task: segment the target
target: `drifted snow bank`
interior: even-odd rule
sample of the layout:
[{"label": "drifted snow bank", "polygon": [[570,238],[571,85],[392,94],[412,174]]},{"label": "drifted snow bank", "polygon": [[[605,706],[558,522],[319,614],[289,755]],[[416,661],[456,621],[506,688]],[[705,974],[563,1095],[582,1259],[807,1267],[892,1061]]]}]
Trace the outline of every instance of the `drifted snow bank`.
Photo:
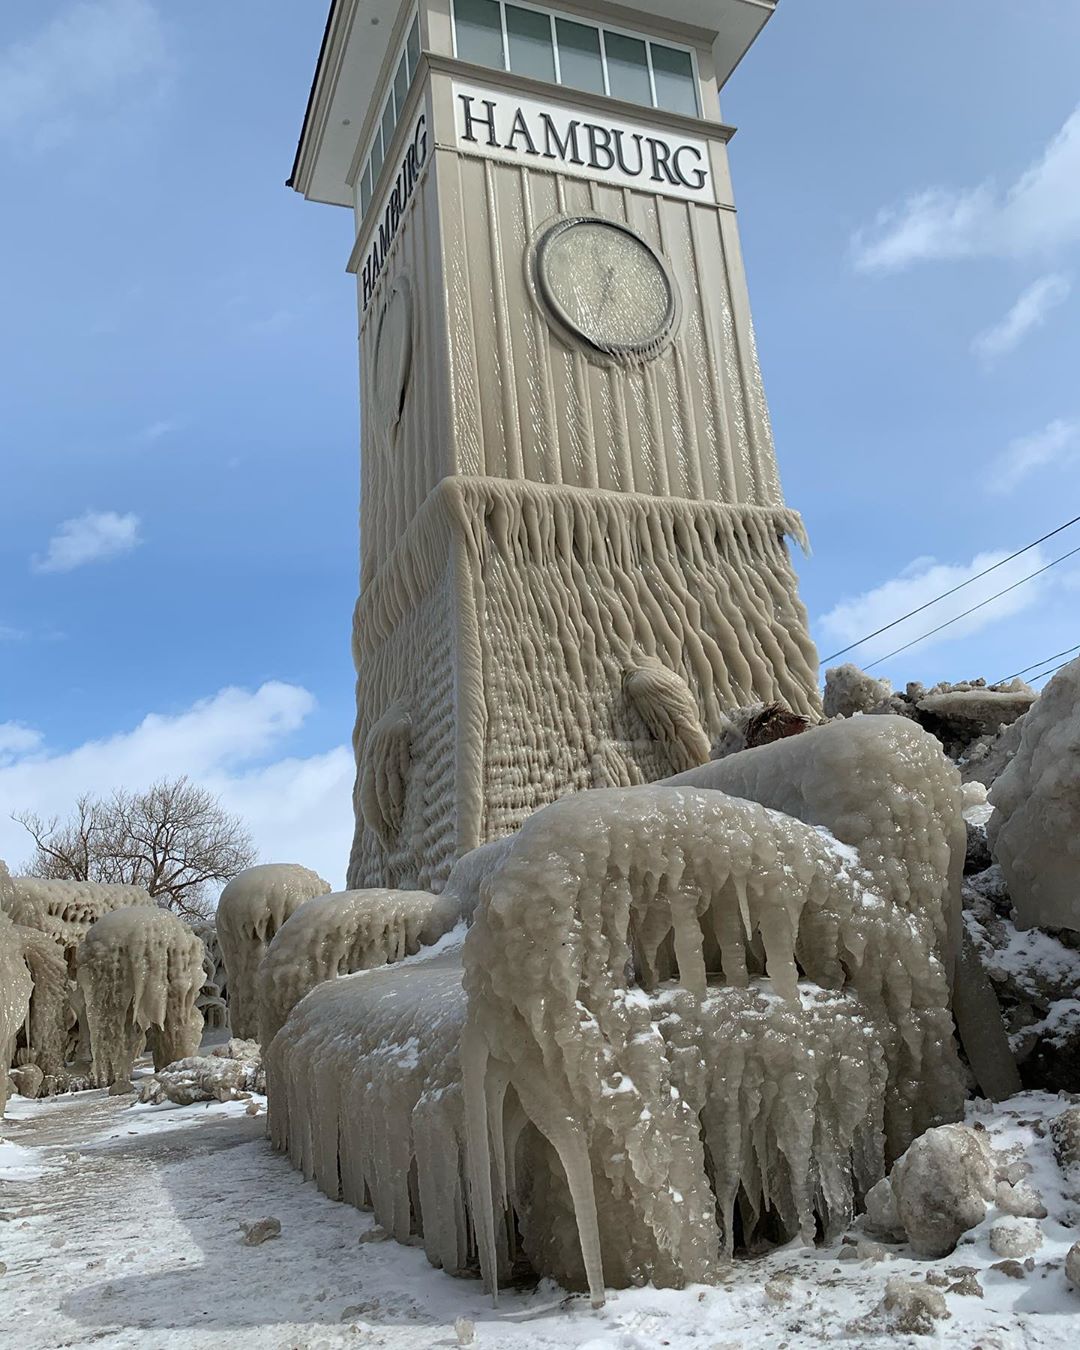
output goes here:
[{"label": "drifted snow bank", "polygon": [[510,1210],[532,1268],[603,1296],[603,1283],[680,1283],[714,1274],[717,1247],[842,1228],[864,1190],[922,1129],[960,1114],[962,1078],[951,1034],[949,979],[958,940],[959,883],[965,845],[958,776],[919,728],[896,718],[831,725],[697,769],[665,786],[592,792],[556,803],[530,819],[473,891],[474,919],[462,949],[449,939],[400,963],[322,983],[298,1002],[268,1049],[272,1138],[329,1194],[374,1207],[381,1224],[401,1240],[417,1234],[434,1262],[459,1271],[479,1260],[490,1284],[515,1260]]}]

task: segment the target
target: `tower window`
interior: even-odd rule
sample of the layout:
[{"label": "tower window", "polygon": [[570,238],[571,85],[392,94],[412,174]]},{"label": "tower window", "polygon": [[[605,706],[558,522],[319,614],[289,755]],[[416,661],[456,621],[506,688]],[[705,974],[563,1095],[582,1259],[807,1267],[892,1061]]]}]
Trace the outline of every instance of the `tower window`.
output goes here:
[{"label": "tower window", "polygon": [[605,29],[603,42],[606,58],[610,94],[625,101],[648,105],[653,105],[647,48],[644,40]]},{"label": "tower window", "polygon": [[652,44],[651,53],[656,101],[657,106],[670,111],[696,116],[697,112],[697,103],[694,76],[690,52],[658,44]]},{"label": "tower window", "polygon": [[555,25],[560,61],[561,84],[601,94],[606,92],[599,30],[589,25],[562,18],[556,18]]},{"label": "tower window", "polygon": [[509,64],[513,72],[550,82],[556,81],[551,15],[540,11],[507,4],[505,8]]},{"label": "tower window", "polygon": [[453,0],[454,52],[459,59],[590,92],[604,93],[627,102],[695,116],[700,115],[694,51],[621,30],[598,26],[533,5],[497,0]]},{"label": "tower window", "polygon": [[[420,34],[418,17],[414,17],[399,52],[399,59],[396,71],[388,90],[379,120],[375,123],[367,149],[368,153],[357,183],[357,197],[361,218],[367,211],[373,197],[375,187],[398,122],[403,113],[410,86],[418,68],[420,56]],[[487,4],[495,13],[498,24],[499,0],[472,0],[473,4]]]},{"label": "tower window", "polygon": [[455,22],[457,53],[461,59],[496,68],[505,68],[502,11],[500,0],[455,0]]}]

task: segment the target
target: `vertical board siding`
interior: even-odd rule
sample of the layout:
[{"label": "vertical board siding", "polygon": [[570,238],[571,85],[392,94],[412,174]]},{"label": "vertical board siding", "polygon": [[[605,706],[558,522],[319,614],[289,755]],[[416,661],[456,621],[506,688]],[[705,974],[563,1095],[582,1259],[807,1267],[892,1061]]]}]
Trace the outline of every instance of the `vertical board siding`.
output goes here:
[{"label": "vertical board siding", "polygon": [[[443,476],[452,471],[451,438],[459,443],[469,435],[469,410],[476,407],[476,398],[463,397],[452,429],[446,414],[445,353],[439,338],[443,330],[441,311],[444,295],[466,294],[467,288],[442,283],[442,259],[439,246],[438,200],[430,167],[405,214],[368,311],[362,318],[359,346],[361,402],[361,576],[363,586],[371,579],[433,487]],[[409,279],[412,304],[413,355],[402,415],[395,432],[387,438],[380,428],[373,373],[374,349],[379,320],[395,278],[403,273]]]},{"label": "vertical board siding", "polygon": [[[441,147],[436,151],[443,217],[455,460],[451,472],[724,502],[777,506],[781,500],[732,211],[482,158]],[[668,258],[682,306],[675,338],[655,360],[627,368],[599,365],[554,334],[537,306],[527,264],[530,245],[545,224],[563,213],[597,214],[627,223]]]}]

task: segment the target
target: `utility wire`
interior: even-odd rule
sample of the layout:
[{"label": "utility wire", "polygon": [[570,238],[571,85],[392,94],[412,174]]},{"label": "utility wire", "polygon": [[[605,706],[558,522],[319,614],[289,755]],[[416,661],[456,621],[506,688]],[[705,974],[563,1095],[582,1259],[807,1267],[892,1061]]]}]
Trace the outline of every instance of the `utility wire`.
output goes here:
[{"label": "utility wire", "polygon": [[995,684],[1005,683],[1024,674],[1072,652],[1080,651],[1080,644],[1037,661],[1008,676],[993,682]]},{"label": "utility wire", "polygon": [[868,671],[933,635],[982,608],[986,605],[1014,590],[1021,585],[1080,552],[1080,545],[1078,547],[1059,557],[990,597],[887,654],[864,667]]},{"label": "utility wire", "polygon": [[820,664],[824,665],[864,643],[910,618],[985,576],[1080,521],[1080,516],[1077,516],[1024,547],[949,590],[875,631],[822,659]]},{"label": "utility wire", "polygon": [[1053,669],[1032,677],[1032,679],[1042,679],[1052,676],[1069,664],[1071,663],[1068,661],[1062,663]]}]

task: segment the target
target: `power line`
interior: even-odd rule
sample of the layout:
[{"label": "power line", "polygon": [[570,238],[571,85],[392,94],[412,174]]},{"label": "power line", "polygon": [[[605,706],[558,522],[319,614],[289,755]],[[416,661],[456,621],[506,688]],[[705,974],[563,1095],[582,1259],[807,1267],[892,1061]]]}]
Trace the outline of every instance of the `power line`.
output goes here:
[{"label": "power line", "polygon": [[1071,664],[1071,662],[1066,660],[1051,670],[1043,672],[1032,677],[1033,680],[1046,678],[1052,676],[1062,669],[1067,665]]},{"label": "power line", "polygon": [[1080,644],[1037,661],[1008,676],[993,682],[995,684],[1005,683],[1024,674],[1072,652],[1080,651]]},{"label": "power line", "polygon": [[1059,557],[1009,586],[942,624],[912,640],[864,667],[868,671],[933,635],[982,608],[986,605],[1014,590],[1021,585],[1080,552],[1080,545],[1066,554]]},{"label": "power line", "polygon": [[821,659],[820,665],[824,665],[864,643],[910,618],[985,576],[1080,521],[1079,515],[979,573],[886,625],[826,657]]}]

